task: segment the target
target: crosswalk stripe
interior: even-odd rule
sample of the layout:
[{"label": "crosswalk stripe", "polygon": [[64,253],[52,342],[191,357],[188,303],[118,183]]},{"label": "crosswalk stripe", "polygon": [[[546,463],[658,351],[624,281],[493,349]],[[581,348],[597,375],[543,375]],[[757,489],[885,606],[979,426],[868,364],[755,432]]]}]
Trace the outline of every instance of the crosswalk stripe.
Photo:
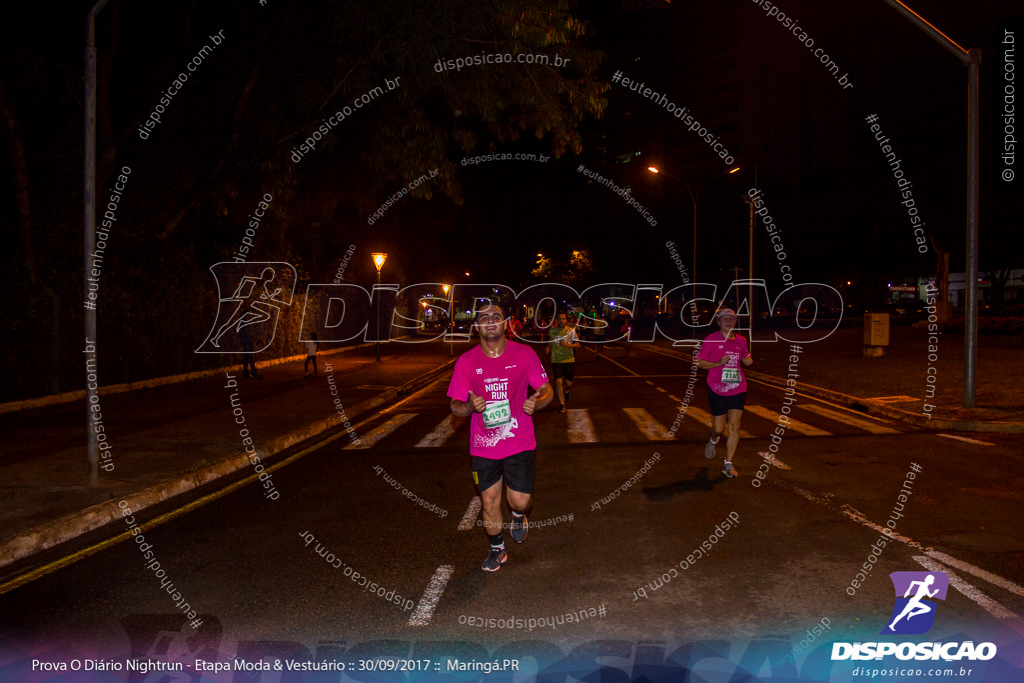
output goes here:
[{"label": "crosswalk stripe", "polygon": [[459,531],[467,531],[473,529],[476,522],[479,517],[482,507],[482,501],[480,496],[474,496],[471,500],[457,529]]},{"label": "crosswalk stripe", "polygon": [[429,625],[446,586],[454,572],[454,565],[441,565],[436,569],[421,598],[408,622],[408,626],[424,626]]},{"label": "crosswalk stripe", "polygon": [[802,408],[848,425],[858,427],[874,434],[899,434],[899,431],[869,421],[854,417],[845,413],[825,408],[816,404],[797,404]]},{"label": "crosswalk stripe", "polygon": [[808,436],[829,436],[831,433],[814,426],[787,416],[788,422],[778,422],[782,415],[778,413],[758,405],[747,405],[746,410],[758,416],[769,420],[774,423],[782,425],[792,430]]},{"label": "crosswalk stripe", "polygon": [[570,443],[594,443],[598,442],[592,421],[586,409],[567,409],[568,437]]},{"label": "crosswalk stripe", "polygon": [[653,441],[660,441],[673,440],[674,436],[646,410],[642,408],[623,408],[623,410],[633,421],[648,440]]},{"label": "crosswalk stripe", "polygon": [[454,415],[448,415],[434,430],[422,438],[415,446],[418,448],[442,446],[455,432],[464,421],[466,417],[458,417]]},{"label": "crosswalk stripe", "polygon": [[[713,416],[708,412],[691,404],[687,408],[686,416],[691,416],[699,422],[710,428],[713,424]],[[756,438],[747,431],[741,428],[741,438]],[[723,436],[728,436],[728,426],[723,432]]]},{"label": "crosswalk stripe", "polygon": [[413,413],[402,413],[392,417],[377,427],[361,438],[359,442],[353,442],[344,447],[343,450],[367,449],[372,447],[417,415]]},{"label": "crosswalk stripe", "polygon": [[793,469],[784,463],[780,460],[774,457],[768,452],[759,451],[758,454],[768,463],[780,469],[787,470]]}]

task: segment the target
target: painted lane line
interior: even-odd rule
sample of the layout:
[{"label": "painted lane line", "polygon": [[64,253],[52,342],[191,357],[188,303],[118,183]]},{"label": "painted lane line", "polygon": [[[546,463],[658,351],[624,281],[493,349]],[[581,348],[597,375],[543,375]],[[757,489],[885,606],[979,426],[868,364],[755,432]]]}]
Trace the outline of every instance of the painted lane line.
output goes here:
[{"label": "painted lane line", "polygon": [[856,417],[847,414],[836,410],[832,410],[815,404],[798,404],[798,406],[804,409],[846,424],[852,426],[859,428],[874,434],[899,434],[900,432],[873,422]]},{"label": "painted lane line", "polygon": [[649,441],[662,441],[673,440],[674,436],[646,410],[642,408],[622,408],[623,412],[625,412]]},{"label": "painted lane line", "polygon": [[343,447],[343,450],[358,450],[369,449],[388,436],[401,426],[415,417],[416,413],[402,413],[390,418],[361,438],[359,443],[353,442]]},{"label": "painted lane line", "polygon": [[465,420],[465,417],[458,417],[454,415],[449,415],[431,432],[420,440],[415,446],[416,448],[433,447],[437,447],[441,446],[452,436]]},{"label": "painted lane line", "polygon": [[754,414],[807,436],[830,436],[831,433],[814,426],[795,419],[787,417],[788,422],[780,422],[781,414],[758,405],[747,405],[746,410]]},{"label": "painted lane line", "polygon": [[1020,596],[1024,596],[1024,587],[1001,577],[967,563],[959,560],[941,552],[929,549],[925,554],[937,560],[967,573],[971,574],[1007,591],[1014,593]]},{"label": "painted lane line", "polygon": [[1021,620],[1021,617],[961,578],[944,565],[928,557],[914,555],[913,559],[930,571],[947,573],[949,584],[966,597],[973,601],[995,618],[1003,620]]},{"label": "painted lane line", "polygon": [[568,439],[570,443],[594,443],[598,442],[592,421],[586,409],[567,409],[567,421]]},{"label": "painted lane line", "polygon": [[473,529],[482,509],[482,502],[480,496],[474,496],[469,503],[468,507],[457,529],[459,531],[467,531]]},{"label": "painted lane line", "polygon": [[[997,575],[921,544],[894,531],[870,521],[862,513],[851,506],[845,504],[840,507],[844,515],[868,527],[877,532],[898,540],[932,558],[982,579],[998,587],[1024,597],[1024,587]],[[883,532],[885,528],[889,533]]]},{"label": "painted lane line", "polygon": [[791,470],[792,468],[784,463],[778,459],[773,457],[767,452],[757,452],[765,461],[774,466],[780,469],[785,470]]},{"label": "painted lane line", "polygon": [[995,444],[965,437],[951,434],[940,433],[936,436],[953,439],[977,445],[994,446]]},{"label": "painted lane line", "polygon": [[678,403],[682,403],[681,399],[671,394],[668,394],[668,397],[674,401]]},{"label": "painted lane line", "polygon": [[453,565],[442,565],[436,569],[421,598],[408,622],[408,626],[425,626],[430,624],[432,617],[447,584],[453,575],[454,569]]},{"label": "painted lane line", "polygon": [[605,356],[606,359],[624,370],[634,377],[640,378],[642,376],[617,361],[616,361],[609,357]]},{"label": "painted lane line", "polygon": [[[923,545],[888,528],[874,523],[867,519],[862,513],[851,506],[844,504],[841,508],[841,512],[850,519],[870,528],[877,533],[886,535],[893,540],[899,541],[935,560],[974,575],[998,587],[1019,595],[1024,595],[1024,588],[1017,584],[1004,578]],[[793,485],[786,485],[786,487],[811,501],[831,508],[830,501],[809,492]],[[1018,615],[1010,612],[1010,618],[1021,619]],[[823,494],[826,498],[831,498],[831,494]],[[971,596],[958,587],[965,595]],[[953,581],[952,574],[950,580],[951,585]],[[999,603],[992,602],[1001,607]],[[974,600],[983,606],[981,602]]]}]

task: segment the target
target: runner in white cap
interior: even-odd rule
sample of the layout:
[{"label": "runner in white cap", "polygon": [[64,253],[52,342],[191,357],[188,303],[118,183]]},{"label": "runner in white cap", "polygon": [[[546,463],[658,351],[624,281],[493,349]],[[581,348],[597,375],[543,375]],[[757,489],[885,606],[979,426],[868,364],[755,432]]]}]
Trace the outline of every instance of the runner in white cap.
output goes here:
[{"label": "runner in white cap", "polygon": [[741,365],[748,366],[753,362],[749,353],[746,339],[733,331],[737,319],[734,310],[728,308],[720,310],[717,315],[720,331],[710,334],[703,342],[697,356],[698,367],[708,370],[708,398],[713,418],[712,432],[705,448],[705,458],[714,459],[716,446],[728,421],[728,430],[726,459],[723,465],[722,475],[735,478],[738,474],[733,464],[733,459],[739,442],[742,413],[745,404],[746,382]]}]

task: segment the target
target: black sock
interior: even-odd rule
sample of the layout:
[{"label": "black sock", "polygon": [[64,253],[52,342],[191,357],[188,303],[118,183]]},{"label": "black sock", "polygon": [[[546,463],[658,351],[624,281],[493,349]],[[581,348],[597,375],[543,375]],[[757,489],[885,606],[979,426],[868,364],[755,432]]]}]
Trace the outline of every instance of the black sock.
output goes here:
[{"label": "black sock", "polygon": [[493,535],[487,534],[490,545],[492,549],[504,549],[505,547],[503,539],[503,533],[499,532],[498,534]]}]

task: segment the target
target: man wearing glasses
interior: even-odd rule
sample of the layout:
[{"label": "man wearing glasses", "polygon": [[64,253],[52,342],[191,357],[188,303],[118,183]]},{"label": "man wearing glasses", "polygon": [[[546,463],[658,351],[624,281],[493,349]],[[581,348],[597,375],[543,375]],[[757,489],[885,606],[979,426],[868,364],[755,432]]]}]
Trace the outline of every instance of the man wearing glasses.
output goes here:
[{"label": "man wearing glasses", "polygon": [[482,564],[483,571],[498,571],[508,558],[503,537],[502,488],[503,482],[511,514],[510,535],[518,544],[524,541],[528,531],[527,513],[532,501],[536,439],[531,415],[549,404],[554,394],[536,351],[526,345],[505,338],[506,318],[500,306],[491,303],[478,311],[475,324],[481,343],[460,356],[456,362],[448,391],[451,412],[460,418],[471,414],[470,445],[474,481],[480,492],[484,525],[490,544],[489,555]]}]

